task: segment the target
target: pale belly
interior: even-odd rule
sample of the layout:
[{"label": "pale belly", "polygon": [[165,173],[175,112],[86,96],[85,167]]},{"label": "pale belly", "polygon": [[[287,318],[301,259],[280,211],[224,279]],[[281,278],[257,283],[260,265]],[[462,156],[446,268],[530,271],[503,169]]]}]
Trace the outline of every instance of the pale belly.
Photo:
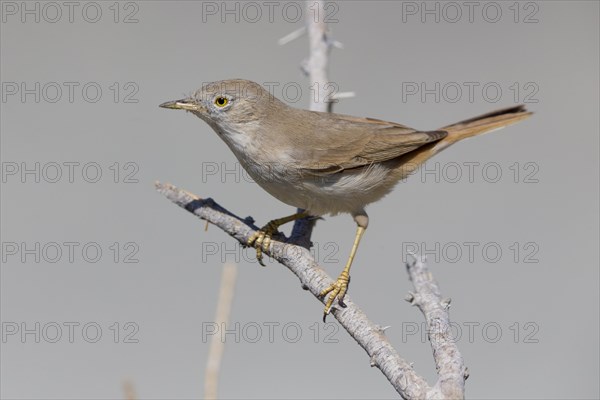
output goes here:
[{"label": "pale belly", "polygon": [[291,165],[287,167],[262,165],[242,163],[243,166],[256,183],[273,196],[286,204],[307,210],[313,215],[319,215],[345,213],[353,214],[361,211],[367,205],[380,199],[390,192],[393,187],[387,178],[390,171],[387,167],[381,164],[374,164],[368,167],[360,168],[327,175],[302,174]]}]

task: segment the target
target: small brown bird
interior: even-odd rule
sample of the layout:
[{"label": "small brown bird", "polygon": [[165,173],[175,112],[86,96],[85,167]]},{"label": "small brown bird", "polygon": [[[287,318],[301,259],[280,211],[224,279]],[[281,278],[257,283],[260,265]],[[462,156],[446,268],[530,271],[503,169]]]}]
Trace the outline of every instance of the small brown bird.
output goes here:
[{"label": "small brown bird", "polygon": [[348,287],[351,266],[360,241],[368,225],[365,206],[382,198],[401,180],[414,172],[419,165],[457,141],[502,128],[528,118],[531,114],[521,105],[499,110],[444,127],[434,131],[419,131],[397,123],[330,113],[323,113],[293,108],[280,101],[256,83],[248,80],[235,79],[215,82],[206,85],[189,98],[163,103],[160,107],[190,111],[210,125],[229,147],[250,176],[266,191],[283,202],[305,211],[271,221],[251,237],[248,244],[256,247],[258,260],[262,265],[262,251],[268,251],[272,236],[281,225],[303,217],[329,214],[348,213],[352,215],[357,225],[354,244],[345,267],[335,283],[322,291],[321,296],[328,295],[323,318],[329,313],[336,297],[340,306],[345,307],[343,299]]}]

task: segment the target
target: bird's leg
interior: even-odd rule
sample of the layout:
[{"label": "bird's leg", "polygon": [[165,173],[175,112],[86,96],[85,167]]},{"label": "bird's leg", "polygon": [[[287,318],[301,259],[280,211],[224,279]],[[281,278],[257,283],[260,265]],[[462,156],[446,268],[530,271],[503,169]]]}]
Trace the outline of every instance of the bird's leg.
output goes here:
[{"label": "bird's leg", "polygon": [[278,227],[289,222],[309,216],[309,214],[305,212],[300,212],[289,216],[277,219],[271,221],[259,230],[253,233],[247,241],[247,245],[255,247],[257,259],[261,266],[265,266],[262,255],[263,251],[268,251],[271,241],[272,235],[278,231]]},{"label": "bird's leg", "polygon": [[325,321],[326,317],[330,312],[336,297],[340,306],[345,308],[346,306],[343,300],[348,288],[350,280],[350,270],[357,250],[361,239],[368,225],[368,217],[364,211],[359,214],[354,215],[354,219],[358,225],[354,242],[350,254],[349,258],[343,270],[335,282],[321,292],[319,297],[329,295],[325,306],[323,320]]}]

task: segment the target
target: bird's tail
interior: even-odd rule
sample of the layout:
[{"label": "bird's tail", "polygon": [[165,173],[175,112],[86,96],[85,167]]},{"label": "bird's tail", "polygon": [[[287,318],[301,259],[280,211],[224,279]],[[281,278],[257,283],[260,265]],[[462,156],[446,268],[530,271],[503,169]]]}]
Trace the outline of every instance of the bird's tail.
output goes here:
[{"label": "bird's tail", "polygon": [[402,179],[413,173],[416,169],[420,165],[433,156],[451,145],[463,139],[487,133],[511,125],[527,118],[532,115],[532,112],[528,112],[523,104],[498,110],[450,125],[439,129],[439,131],[448,131],[447,136],[437,142],[426,145],[404,155],[397,160],[398,170],[399,177]]},{"label": "bird's tail", "polygon": [[440,129],[448,132],[447,136],[439,142],[447,147],[452,144],[463,139],[487,133],[516,123],[529,117],[532,113],[527,111],[524,105],[520,105],[498,110],[447,126]]},{"label": "bird's tail", "polygon": [[448,135],[437,142],[423,146],[404,155],[398,161],[399,165],[406,165],[415,168],[444,149],[460,140],[479,135],[500,129],[518,122],[527,118],[533,113],[526,110],[524,105],[520,105],[512,107],[505,108],[449,125],[439,129],[441,131],[447,131]]}]

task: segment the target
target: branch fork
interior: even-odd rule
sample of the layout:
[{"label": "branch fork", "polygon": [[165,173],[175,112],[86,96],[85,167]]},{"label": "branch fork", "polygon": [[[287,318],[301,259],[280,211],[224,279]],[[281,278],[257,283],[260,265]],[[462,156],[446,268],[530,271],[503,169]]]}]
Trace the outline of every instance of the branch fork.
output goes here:
[{"label": "branch fork", "polygon": [[[365,314],[347,295],[345,301],[347,308],[333,308],[332,313],[342,326],[366,352],[371,366],[379,368],[391,384],[404,399],[455,399],[464,397],[464,381],[468,374],[456,345],[450,336],[450,332],[440,335],[430,335],[430,340],[439,377],[437,383],[432,387],[413,370],[413,365],[399,356],[385,335],[388,326],[383,327],[370,321]],[[252,217],[242,218],[227,210],[211,199],[204,199],[171,185],[156,182],[156,189],[174,203],[196,216],[217,226],[244,245],[248,239],[258,228],[254,226]],[[407,263],[407,271],[416,291],[405,298],[412,304],[418,307],[425,316],[428,326],[449,326],[449,300],[442,299],[438,286],[428,269],[423,257],[414,256],[414,261]],[[311,292],[320,302],[319,293],[334,281],[316,262],[306,247],[277,241],[279,237],[271,242],[271,248],[265,253],[285,266],[299,278],[302,288]]]}]

